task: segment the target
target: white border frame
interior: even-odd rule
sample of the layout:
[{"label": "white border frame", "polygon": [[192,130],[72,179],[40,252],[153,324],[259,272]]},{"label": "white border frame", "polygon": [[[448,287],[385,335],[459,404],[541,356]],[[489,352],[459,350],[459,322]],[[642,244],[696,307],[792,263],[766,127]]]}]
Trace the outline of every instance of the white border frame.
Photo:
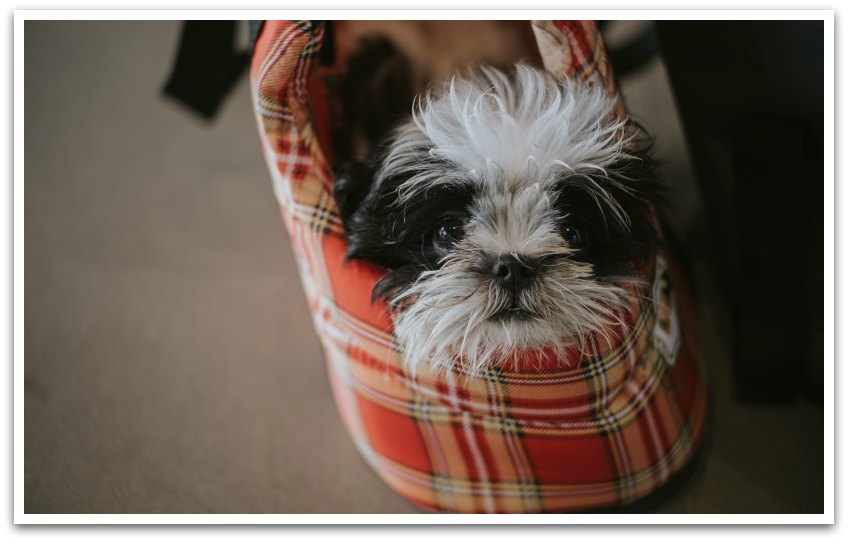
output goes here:
[{"label": "white border frame", "polygon": [[[114,10],[68,11],[17,10],[14,14],[14,521],[17,524],[834,524],[834,386],[835,382],[834,303],[835,191],[834,191],[834,12],[824,10],[781,11],[741,10],[741,11],[686,10],[457,10],[457,11],[406,10],[256,10],[214,11],[173,10],[173,11]],[[825,362],[824,381],[834,383],[834,386],[824,386],[825,509],[822,515],[716,514],[669,515],[669,514],[467,515],[229,514],[172,515],[172,514],[24,514],[23,455],[23,394],[24,348],[24,23],[29,20],[332,19],[632,19],[632,20],[712,19],[712,20],[822,20],[824,23],[825,111],[825,206],[824,207],[825,258],[824,258],[825,303]],[[790,535],[786,530],[774,535]]]}]

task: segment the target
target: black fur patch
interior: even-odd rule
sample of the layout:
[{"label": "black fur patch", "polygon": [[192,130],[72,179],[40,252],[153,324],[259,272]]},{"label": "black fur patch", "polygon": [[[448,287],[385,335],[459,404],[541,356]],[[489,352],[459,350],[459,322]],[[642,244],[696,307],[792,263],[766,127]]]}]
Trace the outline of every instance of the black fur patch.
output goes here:
[{"label": "black fur patch", "polygon": [[621,158],[606,169],[608,175],[590,174],[591,179],[607,191],[618,204],[629,223],[620,221],[604,201],[594,198],[582,176],[564,178],[560,183],[560,193],[556,203],[563,215],[568,214],[570,220],[580,225],[587,231],[589,243],[585,250],[571,257],[593,264],[594,273],[600,278],[627,275],[632,271],[632,264],[643,261],[657,249],[660,242],[652,210],[657,206],[665,203],[664,190],[659,178],[655,161],[650,156],[651,142],[640,128],[640,138],[637,145],[628,151],[631,156]]},{"label": "black fur patch", "polygon": [[[435,229],[441,216],[451,213],[466,213],[475,194],[469,186],[436,186],[419,197],[400,204],[398,197],[398,187],[406,181],[407,177],[385,178],[378,188],[373,185],[373,176],[370,181],[364,177],[371,168],[360,164],[344,168],[348,173],[339,177],[336,186],[336,198],[342,211],[342,219],[348,234],[347,258],[366,260],[388,268],[392,270],[377,284],[373,293],[374,298],[384,297],[415,280],[422,271],[438,268],[444,254],[434,244]],[[357,198],[364,193],[364,186],[368,181],[370,190],[356,203]]]},{"label": "black fur patch", "polygon": [[[416,92],[413,67],[409,59],[386,38],[368,38],[360,41],[357,51],[350,59],[340,80],[337,94],[339,98],[339,117],[344,120],[334,130],[334,149],[339,162],[346,162],[367,156],[370,149],[375,148],[399,123],[408,118]],[[357,149],[364,151],[357,155]]]}]

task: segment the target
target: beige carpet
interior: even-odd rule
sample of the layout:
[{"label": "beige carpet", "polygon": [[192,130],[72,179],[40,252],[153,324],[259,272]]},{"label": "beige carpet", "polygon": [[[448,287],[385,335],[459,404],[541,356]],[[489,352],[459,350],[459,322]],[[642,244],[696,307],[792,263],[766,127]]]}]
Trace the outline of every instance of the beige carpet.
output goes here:
[{"label": "beige carpet", "polygon": [[[178,40],[179,22],[27,22],[26,26],[25,201],[25,509],[26,513],[394,513],[419,511],[390,491],[363,462],[341,426],[328,387],[322,359],[258,145],[245,78],[214,123],[204,123],[160,95]],[[729,379],[724,312],[705,277],[699,274],[701,333],[713,377],[712,435],[693,475],[670,497],[640,509],[647,512],[821,512],[823,507],[823,418],[820,404],[742,405],[734,400]],[[657,62],[623,87],[629,103],[655,133],[677,183],[686,179],[685,155],[661,64]],[[699,208],[690,184],[679,183],[676,201],[681,228],[689,224]]]}]

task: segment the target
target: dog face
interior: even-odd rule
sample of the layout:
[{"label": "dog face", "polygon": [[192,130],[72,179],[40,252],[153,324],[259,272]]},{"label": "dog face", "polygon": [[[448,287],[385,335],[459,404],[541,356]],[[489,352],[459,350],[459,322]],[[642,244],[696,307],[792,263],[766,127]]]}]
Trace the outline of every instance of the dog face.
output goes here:
[{"label": "dog face", "polygon": [[476,76],[453,80],[442,93],[420,99],[411,118],[399,127],[371,164],[352,164],[339,174],[335,193],[349,237],[348,257],[371,261],[391,270],[375,287],[374,296],[388,299],[395,312],[395,333],[411,369],[423,362],[440,369],[460,362],[470,373],[490,364],[502,365],[527,349],[547,349],[561,354],[567,346],[580,345],[614,323],[627,300],[626,282],[637,280],[633,268],[650,254],[657,244],[652,205],[660,199],[660,190],[643,135],[628,121],[615,116],[615,99],[602,89],[575,81],[559,82],[540,70],[518,65],[513,75],[485,68]]}]

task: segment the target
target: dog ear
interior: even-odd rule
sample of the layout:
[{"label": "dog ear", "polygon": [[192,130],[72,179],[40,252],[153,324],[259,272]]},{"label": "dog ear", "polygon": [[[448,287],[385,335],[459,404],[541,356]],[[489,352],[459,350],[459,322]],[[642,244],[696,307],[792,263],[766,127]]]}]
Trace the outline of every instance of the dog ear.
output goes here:
[{"label": "dog ear", "polygon": [[339,167],[334,188],[334,196],[338,206],[341,218],[347,237],[347,250],[346,259],[364,259],[383,266],[390,266],[397,263],[394,253],[385,243],[385,222],[388,218],[387,211],[381,204],[388,201],[376,188],[375,184],[378,162],[370,160],[366,162],[352,161]]},{"label": "dog ear", "polygon": [[340,165],[336,173],[336,179],[334,187],[334,198],[338,206],[341,220],[346,231],[350,234],[351,228],[351,219],[355,212],[360,209],[374,182],[375,170],[370,164],[354,161]]},{"label": "dog ear", "polygon": [[600,173],[594,173],[566,179],[562,189],[564,212],[587,229],[591,243],[582,256],[593,264],[595,273],[599,276],[614,276],[626,273],[633,263],[643,261],[660,245],[660,235],[656,226],[656,210],[665,203],[663,184],[656,164],[651,154],[652,142],[646,131],[639,125],[631,122],[628,126],[631,136],[624,151]]},{"label": "dog ear", "polygon": [[609,176],[601,182],[613,196],[629,220],[626,231],[620,232],[629,239],[630,257],[641,260],[656,249],[660,242],[655,213],[657,209],[663,207],[667,202],[664,185],[656,162],[652,154],[654,143],[652,138],[641,124],[632,119],[628,119],[628,127],[633,135],[626,149],[625,156],[614,162],[608,169]]}]

